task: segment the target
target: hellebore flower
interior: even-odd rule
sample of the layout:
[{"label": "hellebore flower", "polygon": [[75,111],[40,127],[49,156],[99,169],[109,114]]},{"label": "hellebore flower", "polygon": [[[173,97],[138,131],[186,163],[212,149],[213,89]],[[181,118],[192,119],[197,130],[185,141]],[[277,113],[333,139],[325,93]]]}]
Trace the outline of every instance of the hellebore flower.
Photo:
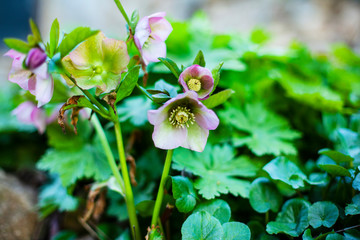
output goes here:
[{"label": "hellebore flower", "polygon": [[180,146],[186,148],[196,151],[201,152],[204,150],[210,130],[216,129],[219,123],[219,119],[213,111],[206,108],[198,99],[197,93],[193,91],[188,91],[177,96],[167,101],[163,106],[156,110],[148,110],[148,119],[151,124],[154,125],[154,131],[152,136],[156,147],[163,149],[174,149]]},{"label": "hellebore flower", "polygon": [[[121,73],[126,71],[130,59],[127,50],[126,43],[123,41],[107,38],[101,32],[89,38],[80,45],[62,60],[63,65],[75,80],[78,86],[83,89],[89,89],[95,87],[97,88],[96,94],[99,94],[103,92],[109,92],[117,87],[121,78]],[[75,84],[65,76],[63,76],[71,87]]]},{"label": "hellebore flower", "polygon": [[40,134],[44,133],[47,123],[47,118],[45,113],[43,109],[35,107],[37,106],[30,101],[26,101],[21,104],[15,109],[11,113],[16,116],[19,121],[26,124],[30,124],[35,126]]},{"label": "hellebore flower", "polygon": [[178,80],[180,85],[182,86],[185,92],[191,90],[197,92],[199,99],[202,100],[208,98],[209,95],[213,89],[214,85],[214,80],[210,71],[207,69],[198,65],[192,65],[184,70],[180,75]]},{"label": "hellebore flower", "polygon": [[[50,101],[52,97],[54,88],[54,82],[48,73],[48,67],[46,61],[47,55],[39,48],[32,48],[27,55],[23,54],[11,49],[4,55],[13,58],[13,63],[9,75],[9,81],[16,83],[25,90],[29,90],[31,94],[33,94],[38,102],[38,108]],[[24,59],[26,68],[23,67]]]},{"label": "hellebore flower", "polygon": [[134,41],[141,54],[146,65],[150,62],[159,62],[158,57],[166,57],[166,48],[165,41],[173,30],[171,24],[164,18],[166,14],[165,12],[159,12],[142,18],[138,23],[135,29]]}]

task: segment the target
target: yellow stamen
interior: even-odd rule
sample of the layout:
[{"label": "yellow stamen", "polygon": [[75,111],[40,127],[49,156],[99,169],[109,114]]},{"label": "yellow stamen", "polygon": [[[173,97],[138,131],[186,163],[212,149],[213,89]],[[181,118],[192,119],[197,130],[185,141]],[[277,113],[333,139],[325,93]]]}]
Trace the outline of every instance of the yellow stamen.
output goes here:
[{"label": "yellow stamen", "polygon": [[199,79],[190,79],[187,84],[190,90],[192,90],[196,92],[198,92],[201,88],[201,83]]},{"label": "yellow stamen", "polygon": [[193,113],[192,113],[190,109],[184,106],[177,106],[177,107],[172,109],[170,112],[169,120],[172,125],[178,128],[182,128],[189,127],[189,123],[192,124],[195,122],[195,117]]}]

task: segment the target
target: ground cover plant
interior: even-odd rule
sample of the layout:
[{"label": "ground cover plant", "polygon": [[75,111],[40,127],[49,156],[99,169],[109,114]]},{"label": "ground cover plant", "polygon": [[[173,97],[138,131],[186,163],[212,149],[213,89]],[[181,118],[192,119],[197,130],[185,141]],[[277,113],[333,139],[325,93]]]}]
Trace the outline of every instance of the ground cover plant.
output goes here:
[{"label": "ground cover plant", "polygon": [[[302,43],[295,42],[280,51],[266,47],[270,34],[257,28],[248,37],[237,34],[213,34],[205,15],[200,12],[187,22],[168,21],[162,12],[140,17],[136,10],[129,17],[119,1],[114,0],[128,27],[128,36],[124,41],[107,38],[104,32],[81,26],[64,34],[55,18],[46,42],[34,22],[30,21],[32,32],[26,41],[8,38],[4,41],[10,49],[5,55],[13,59],[8,81],[17,83],[0,95],[5,104],[0,108],[2,141],[26,155],[22,161],[12,162],[14,150],[4,149],[1,167],[10,170],[31,164],[27,160],[41,155],[35,166],[47,174],[47,182],[39,189],[38,210],[43,221],[49,218],[48,229],[55,220],[60,226],[59,232],[44,230],[38,238],[73,239],[86,235],[101,239],[305,239],[359,239],[360,189],[360,114],[360,57],[345,45],[336,45],[327,53],[318,54],[310,52]],[[36,136],[38,144],[34,147],[28,139]],[[66,223],[75,218],[73,225]]]}]

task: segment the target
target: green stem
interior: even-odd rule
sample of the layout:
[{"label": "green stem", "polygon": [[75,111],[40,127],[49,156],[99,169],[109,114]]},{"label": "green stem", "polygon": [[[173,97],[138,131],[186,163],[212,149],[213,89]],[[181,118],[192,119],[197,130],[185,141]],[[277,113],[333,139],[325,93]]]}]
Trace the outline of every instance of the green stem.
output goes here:
[{"label": "green stem", "polygon": [[123,16],[129,26],[130,26],[130,22],[129,18],[124,9],[120,1],[118,0],[114,0],[115,3]]},{"label": "green stem", "polygon": [[121,189],[123,193],[125,193],[125,189],[123,180],[119,172],[109,144],[104,131],[96,115],[95,114],[91,117],[91,121],[99,137],[106,156],[111,169],[116,180],[120,186]]},{"label": "green stem", "polygon": [[151,226],[155,225],[156,226],[159,215],[164,193],[165,182],[170,170],[171,163],[173,152],[173,150],[168,150],[165,161],[163,172],[161,178],[160,184],[156,200],[152,217]]},{"label": "green stem", "polygon": [[152,101],[154,101],[152,96],[144,89],[137,83],[136,86],[144,95]]},{"label": "green stem", "polygon": [[133,194],[128,171],[127,166],[125,153],[123,145],[123,141],[122,137],[120,124],[118,120],[115,120],[114,123],[116,139],[117,139],[117,144],[122,174],[125,186],[125,193],[126,197],[125,199],[127,207],[130,222],[131,228],[131,230],[133,238],[138,240],[141,239],[140,231],[138,221],[137,219],[135,206]]}]

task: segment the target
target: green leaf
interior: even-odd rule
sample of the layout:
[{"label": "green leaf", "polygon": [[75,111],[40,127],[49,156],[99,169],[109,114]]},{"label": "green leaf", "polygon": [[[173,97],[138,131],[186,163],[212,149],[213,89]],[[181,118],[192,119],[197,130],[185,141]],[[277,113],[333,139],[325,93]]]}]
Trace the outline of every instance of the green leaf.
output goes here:
[{"label": "green leaf", "polygon": [[59,174],[63,186],[68,186],[75,183],[77,179],[88,178],[93,178],[97,181],[101,181],[105,180],[109,178],[111,174],[111,170],[103,153],[101,149],[98,149],[91,145],[86,145],[74,151],[58,150],[50,149],[45,153],[37,164],[37,167],[42,170],[47,170],[51,173],[55,174]]},{"label": "green leaf", "polygon": [[116,99],[115,103],[116,103],[123,99],[131,94],[137,83],[139,75],[140,67],[141,66],[136,66],[132,68],[126,73],[126,74],[117,91]]},{"label": "green leaf", "polygon": [[133,32],[135,32],[135,29],[137,24],[139,20],[139,14],[138,10],[134,10],[131,15],[130,24],[130,26]]},{"label": "green leaf", "polygon": [[360,173],[358,173],[355,178],[352,184],[352,186],[355,190],[360,191]]},{"label": "green leaf", "polygon": [[181,73],[181,71],[175,62],[168,58],[159,58],[160,61],[172,72],[177,79],[178,79]]},{"label": "green leaf", "polygon": [[270,39],[269,33],[266,32],[262,29],[257,28],[252,31],[251,34],[250,38],[252,42],[258,44],[262,44],[266,42]]},{"label": "green leaf", "polygon": [[314,240],[314,239],[311,234],[311,231],[308,227],[304,233],[302,237],[302,240]]},{"label": "green leaf", "polygon": [[230,207],[226,201],[219,199],[215,199],[213,200],[207,201],[198,205],[194,211],[194,213],[204,211],[208,212],[209,214],[219,220],[221,224],[223,224],[229,221],[231,216],[231,211]]},{"label": "green leaf", "polygon": [[318,164],[319,168],[320,168],[330,174],[336,176],[346,176],[351,177],[351,175],[349,171],[345,168],[341,166],[333,164]]},{"label": "green leaf", "polygon": [[268,110],[260,103],[253,104],[248,104],[241,110],[234,107],[227,106],[225,111],[220,112],[220,117],[227,123],[234,127],[236,131],[234,132],[232,142],[237,147],[245,145],[248,146],[251,151],[258,156],[269,154],[277,155],[284,154],[296,154],[297,151],[292,142],[294,140],[300,137],[300,133],[291,129],[286,119],[283,118]]},{"label": "green leaf", "polygon": [[304,187],[304,181],[308,180],[307,179],[307,176],[302,172],[298,166],[287,158],[285,157],[277,157],[263,167],[264,170],[268,173],[269,173],[270,177],[275,180],[279,180],[291,186],[295,189],[297,189],[301,187]]},{"label": "green leaf", "polygon": [[135,97],[130,97],[125,100],[117,109],[120,119],[121,122],[128,120],[134,125],[137,126],[141,126],[148,122],[147,115],[147,111],[151,109],[151,101],[141,96],[137,96]]},{"label": "green leaf", "polygon": [[66,230],[61,230],[63,231],[58,232],[56,235],[51,238],[51,240],[76,240],[78,237],[75,232]]},{"label": "green leaf", "polygon": [[73,211],[77,209],[79,203],[77,199],[72,196],[68,194],[66,188],[63,187],[61,183],[60,178],[57,177],[52,180],[52,182],[43,186],[40,191],[38,199],[38,205],[40,208],[41,217],[45,218],[47,216],[53,212],[57,209],[60,211]]},{"label": "green leaf", "polygon": [[252,182],[249,195],[250,204],[254,210],[260,213],[265,213],[271,209],[273,212],[277,212],[279,210],[282,203],[282,197],[275,185],[266,178],[258,178]]},{"label": "green leaf", "polygon": [[59,23],[57,19],[55,19],[52,24],[50,32],[50,36],[49,51],[49,57],[52,58],[56,52],[59,42],[60,32],[60,28]]},{"label": "green leaf", "polygon": [[321,226],[325,226],[325,227],[329,228],[334,225],[336,221],[339,216],[339,211],[337,207],[333,203],[324,201],[322,202],[317,202],[315,203],[309,208],[308,217],[310,225],[314,228],[317,228]]},{"label": "green leaf", "polygon": [[41,35],[39,30],[37,26],[33,20],[31,18],[29,21],[31,30],[34,37],[35,44],[36,43],[38,43],[42,41]]},{"label": "green leaf", "polygon": [[251,233],[249,228],[246,224],[238,222],[231,222],[223,224],[223,228],[224,232],[223,240],[250,240],[251,236]]},{"label": "green leaf", "polygon": [[227,89],[210,96],[209,98],[202,101],[205,106],[210,109],[220,105],[227,101],[231,96],[234,92],[235,93],[232,89]]},{"label": "green leaf", "polygon": [[307,201],[302,199],[291,199],[284,203],[281,211],[278,215],[275,221],[269,222],[266,227],[266,231],[270,234],[286,233],[287,234],[294,237],[298,237],[309,225],[308,218],[308,210],[311,204]]},{"label": "green leaf", "polygon": [[249,181],[240,179],[237,177],[248,177],[255,176],[260,166],[243,156],[235,158],[234,150],[228,145],[218,146],[212,146],[208,143],[205,149],[202,153],[193,152],[189,150],[180,148],[175,150],[173,158],[173,168],[181,171],[181,170],[185,169],[200,177],[194,181],[194,186],[204,198],[211,199],[222,194],[226,194],[230,193],[236,196],[240,195],[245,198],[247,198],[249,193],[250,183]]},{"label": "green leaf", "polygon": [[193,65],[198,65],[202,67],[205,67],[206,64],[203,53],[200,49],[199,51],[193,62]]},{"label": "green leaf", "polygon": [[62,41],[59,46],[59,51],[61,55],[61,59],[67,55],[79,44],[84,41],[88,38],[100,32],[96,30],[92,30],[88,27],[78,27],[68,34],[66,35]]},{"label": "green leaf", "polygon": [[345,237],[339,234],[335,233],[330,233],[332,234],[329,234],[326,236],[326,240],[345,240]]},{"label": "green leaf", "polygon": [[352,203],[347,205],[345,209],[345,214],[348,215],[356,215],[360,214],[360,194],[356,195],[352,198]]},{"label": "green leaf", "polygon": [[156,203],[152,200],[144,200],[136,205],[136,209],[140,216],[145,217],[147,217],[152,216],[155,204]]},{"label": "green leaf", "polygon": [[343,162],[347,162],[349,163],[353,161],[355,159],[350,156],[334,150],[326,149],[322,149],[317,153],[324,155],[325,155],[332,159],[336,162],[339,163]]},{"label": "green leaf", "polygon": [[183,240],[217,240],[222,239],[223,234],[223,230],[221,225],[219,221],[208,213],[204,211],[200,211],[189,216],[183,224],[181,229],[182,239]]},{"label": "green leaf", "polygon": [[183,212],[185,213],[189,212],[193,210],[196,204],[196,202],[197,196],[192,183],[188,178],[180,176],[174,176],[176,177],[171,177],[172,179],[172,188],[173,196],[176,200],[175,204],[179,212]]},{"label": "green leaf", "polygon": [[353,229],[351,229],[345,232],[344,233],[345,239],[348,240],[359,240],[360,238],[360,231]]},{"label": "green leaf", "polygon": [[27,43],[19,39],[11,38],[5,38],[4,41],[5,44],[10,48],[22,53],[28,53],[31,48],[31,46]]},{"label": "green leaf", "polygon": [[212,76],[214,80],[214,86],[212,92],[211,91],[210,96],[215,90],[219,82],[220,78],[220,72],[222,67],[224,63],[225,62],[221,62],[220,64],[213,69],[212,69],[211,73],[212,71]]}]

